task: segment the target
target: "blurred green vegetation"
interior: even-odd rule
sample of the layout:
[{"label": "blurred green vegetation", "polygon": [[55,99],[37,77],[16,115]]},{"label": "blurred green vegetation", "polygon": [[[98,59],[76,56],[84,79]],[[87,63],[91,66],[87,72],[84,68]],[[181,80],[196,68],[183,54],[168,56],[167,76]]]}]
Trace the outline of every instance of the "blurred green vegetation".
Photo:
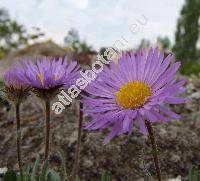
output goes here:
[{"label": "blurred green vegetation", "polygon": [[[183,62],[181,67],[180,72],[185,75],[198,74],[200,73],[200,18],[200,0],[185,0],[185,3],[181,9],[179,18],[177,22],[177,24],[175,36],[175,43],[172,45],[168,37],[167,36],[161,37],[163,36],[158,36],[157,41],[157,46],[162,49],[165,53],[165,57],[171,50],[175,55],[176,60]],[[149,48],[153,45],[147,40],[142,38],[139,48]]]},{"label": "blurred green vegetation", "polygon": [[39,29],[36,29],[36,32],[32,34],[27,33],[27,32],[24,26],[20,24],[15,20],[13,20],[11,19],[7,10],[3,8],[0,8],[0,59],[1,59],[9,52],[14,49],[20,48],[21,46],[26,45],[28,44],[30,40],[35,40],[44,35],[44,34],[39,31]]},{"label": "blurred green vegetation", "polygon": [[103,173],[101,176],[101,181],[111,181],[111,177],[109,173]]},{"label": "blurred green vegetation", "polygon": [[[66,170],[63,170],[62,167],[59,171],[59,173],[54,171],[50,169],[50,163],[47,159],[41,166],[41,170],[40,167],[40,159],[39,155],[38,155],[33,166],[32,166],[27,162],[23,168],[23,180],[26,181],[38,181],[36,180],[45,181],[70,181],[71,179],[69,175]],[[8,170],[3,177],[3,181],[22,181],[21,177],[20,176],[17,172],[12,170]],[[109,173],[105,172],[100,175],[101,176],[100,181],[111,181],[111,177]],[[62,156],[61,159],[64,165],[66,166],[66,162]],[[78,175],[75,180],[75,181],[79,181],[81,180]]]},{"label": "blurred green vegetation", "polygon": [[36,160],[36,161],[33,168],[31,168],[31,167],[28,163],[24,166],[23,171],[23,175],[24,179],[22,180],[20,176],[16,172],[11,170],[7,171],[3,178],[3,181],[35,181],[39,179],[41,181],[61,181],[61,179],[59,175],[55,172],[51,170],[49,170],[49,162],[47,159],[44,163],[39,174],[36,174],[37,171],[39,166],[39,156]]},{"label": "blurred green vegetation", "polygon": [[[65,177],[65,174],[59,173],[63,176],[61,176],[56,172],[49,169],[49,162],[47,159],[42,166],[41,170],[40,172],[39,169],[39,156],[38,156],[32,169],[28,163],[24,166],[23,171],[24,181],[34,181],[38,180],[43,181],[62,181],[60,180],[66,181],[70,181],[70,177]],[[186,179],[189,181],[199,181],[200,177],[200,171],[197,166],[193,166],[189,169],[188,174],[184,180]],[[14,171],[10,170],[8,170],[3,177],[3,181],[21,181],[19,174]],[[100,181],[111,181],[111,175],[108,173],[106,172],[102,174],[101,175]],[[79,181],[81,180],[77,175],[77,177],[75,181]],[[152,180],[152,178],[149,177],[150,180]]]},{"label": "blurred green vegetation", "polygon": [[166,50],[170,50],[171,48],[171,44],[170,39],[166,36],[163,37],[159,36],[158,36],[157,40],[158,41],[156,42],[161,44],[163,49],[166,51]]},{"label": "blurred green vegetation", "polygon": [[64,39],[65,46],[75,53],[76,54],[86,52],[88,52],[92,50],[92,47],[88,45],[86,41],[81,41],[79,37],[78,31],[75,29],[71,29],[71,31],[70,29]]},{"label": "blurred green vegetation", "polygon": [[196,62],[190,61],[186,62],[183,62],[180,69],[180,73],[186,75],[190,75],[194,74],[196,75],[200,73],[200,61],[194,61]]},{"label": "blurred green vegetation", "polygon": [[182,63],[181,70],[179,71],[183,74],[187,75],[196,74],[200,73],[200,50],[198,46],[198,43],[200,39],[200,1],[198,0],[185,0],[185,3],[181,10],[179,19],[178,20],[177,25],[177,29],[175,35],[175,44],[173,48],[173,52],[175,53],[176,59],[181,61]]},{"label": "blurred green vegetation", "polygon": [[197,167],[193,166],[192,166],[189,171],[188,177],[188,181],[199,181],[200,177],[200,171]]},{"label": "blurred green vegetation", "polygon": [[199,50],[197,45],[199,40],[200,32],[200,1],[198,0],[185,0],[185,3],[181,10],[179,19],[178,20],[177,25],[177,29],[175,35],[175,44],[173,48],[173,52],[175,52],[176,57],[178,60],[182,60],[184,62],[192,61],[194,62],[198,60],[199,62],[200,60],[200,50]]}]

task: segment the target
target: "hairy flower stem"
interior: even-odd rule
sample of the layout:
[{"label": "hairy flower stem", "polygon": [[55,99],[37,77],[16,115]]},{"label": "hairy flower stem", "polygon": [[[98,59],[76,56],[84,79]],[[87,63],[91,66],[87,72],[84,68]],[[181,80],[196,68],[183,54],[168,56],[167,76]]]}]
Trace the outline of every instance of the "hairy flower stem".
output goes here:
[{"label": "hairy flower stem", "polygon": [[71,175],[71,179],[69,180],[74,181],[75,181],[77,173],[79,162],[80,154],[81,138],[82,126],[83,118],[82,107],[83,109],[83,105],[80,101],[79,116],[78,131],[77,143],[76,148],[75,159],[72,170]]},{"label": "hairy flower stem", "polygon": [[45,102],[45,110],[46,118],[45,116],[46,121],[45,119],[46,123],[46,127],[44,128],[46,128],[45,133],[45,160],[47,160],[49,155],[49,148],[50,140],[49,142],[50,136],[50,102],[51,101],[47,100]]},{"label": "hairy flower stem", "polygon": [[16,126],[17,131],[16,129],[17,133],[16,132],[17,140],[16,142],[17,146],[17,151],[18,163],[20,174],[21,180],[24,181],[23,174],[22,162],[21,153],[21,132],[20,128],[21,130],[20,115],[20,104],[18,103],[15,105],[16,109],[16,120],[17,128]]},{"label": "hairy flower stem", "polygon": [[158,158],[157,151],[157,146],[155,140],[153,129],[151,122],[150,122],[146,120],[145,123],[149,134],[149,138],[151,142],[152,148],[152,153],[155,166],[156,171],[157,173],[157,177],[158,181],[162,181],[161,176],[161,172]]}]

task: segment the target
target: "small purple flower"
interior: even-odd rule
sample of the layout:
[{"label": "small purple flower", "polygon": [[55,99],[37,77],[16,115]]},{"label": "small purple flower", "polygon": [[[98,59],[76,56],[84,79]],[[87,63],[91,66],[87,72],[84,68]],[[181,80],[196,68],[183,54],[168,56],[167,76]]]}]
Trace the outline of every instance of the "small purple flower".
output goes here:
[{"label": "small purple flower", "polygon": [[78,71],[79,67],[76,62],[68,63],[66,57],[65,59],[59,58],[58,60],[56,59],[51,60],[46,58],[39,60],[35,63],[31,61],[25,61],[23,64],[23,69],[25,70],[20,73],[20,78],[27,84],[34,89],[38,96],[42,97],[43,96],[47,96],[43,94],[54,94],[59,88],[64,87],[69,87],[77,77],[78,77],[79,73]]},{"label": "small purple flower", "polygon": [[51,100],[58,92],[60,88],[67,88],[73,84],[75,80],[79,77],[79,73],[78,71],[79,67],[76,62],[68,63],[66,57],[65,59],[61,58],[57,59],[54,58],[53,60],[45,58],[41,60],[38,60],[35,64],[31,61],[27,61],[23,63],[22,68],[23,66],[23,72],[22,70],[19,74],[20,79],[31,87],[33,92],[44,101],[45,105],[45,125],[46,123],[45,130],[46,130],[45,135],[45,160],[47,160],[49,155],[50,137],[50,125],[51,115],[50,106]]},{"label": "small purple flower", "polygon": [[28,84],[27,84],[23,81],[22,80],[19,75],[19,72],[22,72],[23,70],[22,68],[16,65],[15,66],[11,68],[6,72],[5,73],[3,78],[4,82],[4,86],[3,90],[6,96],[9,100],[13,102],[18,103],[24,98],[28,95],[29,89],[30,91]]},{"label": "small purple flower", "polygon": [[90,84],[86,91],[92,96],[88,97],[84,96],[83,102],[85,106],[84,111],[88,116],[92,118],[92,121],[86,125],[86,129],[93,130],[97,129],[101,130],[112,127],[111,131],[103,143],[108,143],[114,136],[121,135],[126,133],[131,134],[133,129],[133,125],[137,119],[141,133],[145,135],[148,133],[145,124],[145,119],[153,123],[161,121],[164,122],[168,122],[173,119],[180,119],[180,116],[170,110],[166,105],[169,104],[179,104],[183,103],[187,100],[179,96],[184,90],[183,86],[186,82],[183,80],[177,81],[176,74],[180,66],[180,62],[173,63],[173,55],[169,54],[165,59],[163,53],[159,53],[157,49],[151,49],[147,55],[145,50],[137,53],[132,52],[130,53],[123,53],[117,65],[111,61],[110,68],[104,67],[103,71],[99,76],[97,80]]},{"label": "small purple flower", "polygon": [[12,87],[16,89],[27,88],[28,85],[20,79],[19,74],[20,71],[22,71],[19,66],[16,66],[11,68],[6,72],[5,73],[3,77],[5,86],[8,87]]}]

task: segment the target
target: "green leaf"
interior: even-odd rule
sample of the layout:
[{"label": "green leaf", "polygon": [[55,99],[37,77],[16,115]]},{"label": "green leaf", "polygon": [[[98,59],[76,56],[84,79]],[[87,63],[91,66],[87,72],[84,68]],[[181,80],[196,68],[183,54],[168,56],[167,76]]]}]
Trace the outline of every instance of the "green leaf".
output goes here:
[{"label": "green leaf", "polygon": [[23,170],[23,175],[25,179],[25,181],[31,181],[30,173],[31,169],[31,168],[28,162],[27,162],[24,167]]},{"label": "green leaf", "polygon": [[47,181],[61,181],[60,177],[56,172],[52,171],[50,171],[47,176]]},{"label": "green leaf", "polygon": [[18,130],[17,133],[17,139],[21,139],[21,130]]},{"label": "green leaf", "polygon": [[65,180],[67,180],[68,176],[66,166],[66,161],[61,151],[59,151],[59,153],[61,160],[61,169],[62,169]]},{"label": "green leaf", "polygon": [[75,181],[80,181],[80,177],[78,176],[77,175]]},{"label": "green leaf", "polygon": [[26,175],[25,177],[25,181],[32,181],[31,178],[31,176],[30,175]]},{"label": "green leaf", "polygon": [[101,181],[110,181],[111,179],[109,174],[105,173],[104,172],[101,176]]},{"label": "green leaf", "polygon": [[198,181],[198,171],[194,165],[189,171],[189,173],[188,177],[189,181]]},{"label": "green leaf", "polygon": [[38,155],[35,162],[32,172],[31,177],[31,181],[36,181],[36,173],[39,163],[40,158],[39,155]]},{"label": "green leaf", "polygon": [[47,160],[46,159],[42,168],[42,170],[40,176],[40,181],[45,181],[45,179],[46,177],[49,164],[49,161]]},{"label": "green leaf", "polygon": [[3,178],[3,181],[17,181],[17,175],[14,171],[10,170],[11,171],[7,171]]}]

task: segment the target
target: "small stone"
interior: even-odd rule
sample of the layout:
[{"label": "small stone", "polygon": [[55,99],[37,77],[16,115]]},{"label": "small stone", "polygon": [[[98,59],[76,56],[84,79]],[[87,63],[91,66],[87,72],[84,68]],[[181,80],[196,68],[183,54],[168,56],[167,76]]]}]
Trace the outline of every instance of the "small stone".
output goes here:
[{"label": "small stone", "polygon": [[176,163],[176,162],[180,161],[180,156],[175,154],[174,154],[171,156],[171,160]]},{"label": "small stone", "polygon": [[181,177],[180,174],[177,178],[169,179],[166,181],[181,181]]},{"label": "small stone", "polygon": [[4,168],[0,168],[0,175],[2,175],[6,173],[8,169],[7,167],[2,167]]},{"label": "small stone", "polygon": [[86,160],[85,158],[83,165],[88,168],[92,166],[93,166],[93,162],[90,160]]}]

